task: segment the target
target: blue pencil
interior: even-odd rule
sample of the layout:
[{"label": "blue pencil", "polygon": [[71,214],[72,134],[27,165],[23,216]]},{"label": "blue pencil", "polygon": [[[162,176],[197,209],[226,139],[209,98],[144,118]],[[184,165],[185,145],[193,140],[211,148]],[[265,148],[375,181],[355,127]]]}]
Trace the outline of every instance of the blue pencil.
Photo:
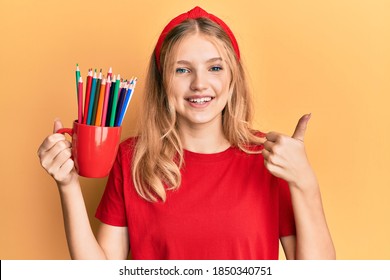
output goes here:
[{"label": "blue pencil", "polygon": [[118,126],[120,116],[122,108],[124,105],[125,98],[128,87],[127,82],[125,86],[121,88],[119,97],[117,105],[117,109],[115,119],[114,126]]},{"label": "blue pencil", "polygon": [[131,80],[128,90],[127,89],[125,100],[121,109],[121,112],[119,118],[118,125],[116,126],[121,126],[123,122],[124,117],[126,113],[130,102],[136,85],[137,78]]}]

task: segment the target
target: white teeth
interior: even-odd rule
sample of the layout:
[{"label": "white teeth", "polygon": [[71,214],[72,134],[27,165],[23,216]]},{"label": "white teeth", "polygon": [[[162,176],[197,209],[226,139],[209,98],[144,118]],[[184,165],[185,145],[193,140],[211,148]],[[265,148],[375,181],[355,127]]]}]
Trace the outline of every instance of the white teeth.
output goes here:
[{"label": "white teeth", "polygon": [[211,101],[213,99],[210,97],[203,97],[201,98],[191,98],[187,99],[192,103],[195,103],[200,104]]}]

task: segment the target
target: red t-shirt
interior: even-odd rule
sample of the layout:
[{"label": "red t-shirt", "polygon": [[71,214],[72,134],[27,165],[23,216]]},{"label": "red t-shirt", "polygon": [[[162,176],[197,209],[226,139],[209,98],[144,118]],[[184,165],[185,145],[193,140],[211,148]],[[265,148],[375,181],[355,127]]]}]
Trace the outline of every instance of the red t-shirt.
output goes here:
[{"label": "red t-shirt", "polygon": [[295,226],[289,188],[286,182],[271,175],[264,165],[262,154],[247,154],[233,147],[219,153],[211,154],[200,154],[184,150],[184,166],[182,170],[182,184],[177,191],[167,191],[167,202],[147,202],[136,193],[131,176],[131,162],[135,140],[131,138],[123,142],[120,146],[116,161],[110,174],[104,194],[95,216],[104,223],[115,226],[127,226],[133,259],[278,259],[279,237],[295,234]]}]

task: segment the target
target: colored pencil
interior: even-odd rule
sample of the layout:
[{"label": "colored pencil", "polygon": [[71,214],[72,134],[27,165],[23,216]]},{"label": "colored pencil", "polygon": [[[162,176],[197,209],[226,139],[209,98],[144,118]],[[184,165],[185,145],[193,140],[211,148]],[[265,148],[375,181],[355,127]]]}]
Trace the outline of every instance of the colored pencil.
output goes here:
[{"label": "colored pencil", "polygon": [[79,78],[78,87],[78,123],[81,124],[83,120],[83,114],[82,110],[83,102],[83,83],[81,75]]},{"label": "colored pencil", "polygon": [[78,86],[80,75],[80,71],[79,66],[80,65],[76,64],[76,73],[75,71],[76,77],[76,86],[77,98],[79,95],[79,84]]},{"label": "colored pencil", "polygon": [[128,84],[126,82],[125,84],[121,89],[118,101],[116,113],[115,118],[114,126],[118,126],[120,116],[122,107],[124,106],[124,104],[126,93],[128,88]]},{"label": "colored pencil", "polygon": [[101,126],[105,126],[106,122],[107,109],[110,96],[111,83],[111,79],[109,76],[107,79],[105,91],[104,100],[103,109],[102,113]]},{"label": "colored pencil", "polygon": [[83,98],[84,81],[80,74],[80,68],[78,64],[76,64],[76,85],[78,112],[77,121],[84,124],[98,126],[106,126],[113,127],[122,125],[124,117],[126,113],[136,85],[137,78],[132,77],[130,81],[121,79],[119,74],[117,75],[113,75],[112,68],[110,67],[107,73],[107,78],[104,77],[101,68],[99,73],[91,68],[88,70],[88,74],[85,83],[85,101]]},{"label": "colored pencil", "polygon": [[93,107],[91,121],[91,125],[93,125],[95,123],[96,115],[98,104],[99,96],[101,88],[102,76],[102,71],[100,68],[100,72],[97,80],[96,89],[96,93],[94,102]]},{"label": "colored pencil", "polygon": [[87,80],[86,88],[86,92],[85,96],[86,96],[85,100],[84,109],[83,124],[87,124],[88,113],[90,97],[91,88],[92,78],[92,69],[90,69],[88,73]]},{"label": "colored pencil", "polygon": [[120,83],[120,75],[118,74],[117,80],[117,84],[116,82],[114,93],[112,107],[110,119],[110,126],[113,127],[115,122],[116,110],[117,108],[118,98]]},{"label": "colored pencil", "polygon": [[114,75],[111,84],[110,93],[108,105],[106,117],[106,121],[105,126],[110,126],[111,116],[112,108],[114,93],[116,85],[119,81],[116,80],[116,75]]},{"label": "colored pencil", "polygon": [[125,99],[123,108],[122,108],[118,124],[118,126],[121,126],[123,122],[123,120],[129,106],[129,104],[133,95],[134,90],[136,85],[137,79],[138,78],[132,78],[130,82],[129,87],[126,94],[126,98]]},{"label": "colored pencil", "polygon": [[90,125],[92,124],[91,120],[92,120],[93,109],[96,93],[97,76],[96,69],[95,69],[92,81],[92,83],[90,97],[88,109],[87,124]]},{"label": "colored pencil", "polygon": [[94,121],[95,126],[99,126],[101,125],[102,117],[103,105],[104,101],[104,97],[106,85],[106,78],[103,78],[103,79],[101,83],[100,92],[99,96],[97,109],[96,113],[95,122]]},{"label": "colored pencil", "polygon": [[107,75],[107,79],[109,77],[111,80],[112,76],[112,67],[110,67],[108,72]]}]

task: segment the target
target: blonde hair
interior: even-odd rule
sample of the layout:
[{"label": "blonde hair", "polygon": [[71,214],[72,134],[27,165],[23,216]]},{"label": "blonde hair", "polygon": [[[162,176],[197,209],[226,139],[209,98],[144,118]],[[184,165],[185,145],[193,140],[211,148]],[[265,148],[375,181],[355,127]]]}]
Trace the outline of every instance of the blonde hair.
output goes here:
[{"label": "blonde hair", "polygon": [[250,147],[264,143],[249,126],[252,120],[252,102],[242,64],[237,58],[229,38],[220,26],[207,18],[198,18],[183,21],[169,32],[161,48],[160,61],[160,70],[157,65],[155,55],[151,56],[147,77],[140,121],[139,136],[135,148],[132,165],[132,176],[137,193],[146,200],[155,202],[159,200],[166,201],[166,190],[174,190],[180,187],[181,181],[181,175],[180,170],[184,162],[183,155],[183,148],[178,130],[176,119],[176,112],[168,94],[168,89],[173,72],[172,68],[176,48],[184,37],[197,32],[210,38],[216,45],[230,69],[232,80],[230,86],[232,90],[232,95],[222,113],[222,123],[224,135],[232,146],[237,147],[248,154],[256,152]]}]

